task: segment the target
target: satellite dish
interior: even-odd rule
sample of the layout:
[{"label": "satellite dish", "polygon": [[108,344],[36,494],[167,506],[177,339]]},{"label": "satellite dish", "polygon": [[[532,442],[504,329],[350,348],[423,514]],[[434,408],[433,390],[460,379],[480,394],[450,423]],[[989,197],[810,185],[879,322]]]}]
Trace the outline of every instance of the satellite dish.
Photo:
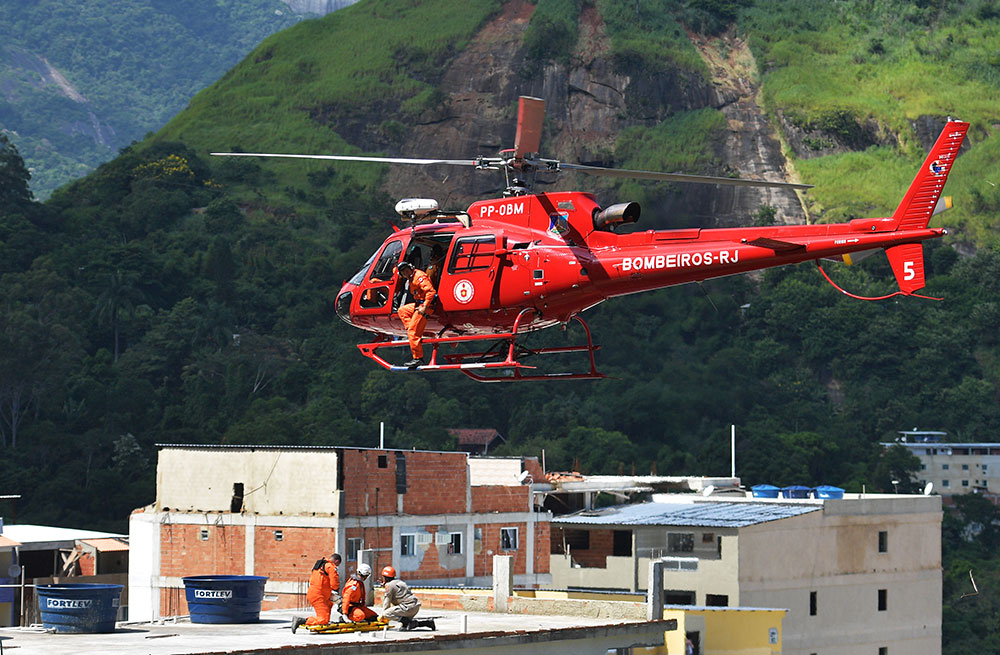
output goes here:
[{"label": "satellite dish", "polygon": [[710,496],[714,493],[715,489],[716,488],[712,485],[708,485],[702,490],[701,494],[706,497]]},{"label": "satellite dish", "polygon": [[7,576],[10,578],[16,578],[21,575],[22,569],[18,564],[11,564],[7,571]]},{"label": "satellite dish", "polygon": [[923,495],[927,496],[931,495],[931,494],[933,490],[933,482],[928,482],[925,486],[923,490]]},{"label": "satellite dish", "polygon": [[519,480],[520,484],[531,484],[533,481],[532,477],[529,471],[524,471],[519,475]]}]

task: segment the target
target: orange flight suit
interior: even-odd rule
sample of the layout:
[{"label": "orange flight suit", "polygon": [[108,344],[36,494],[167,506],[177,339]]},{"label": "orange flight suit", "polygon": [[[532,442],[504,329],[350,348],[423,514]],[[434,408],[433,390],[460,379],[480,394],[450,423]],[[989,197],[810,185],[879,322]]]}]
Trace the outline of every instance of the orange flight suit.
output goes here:
[{"label": "orange flight suit", "polygon": [[306,625],[325,625],[330,623],[330,617],[333,604],[331,597],[332,593],[340,587],[339,575],[336,565],[329,561],[322,559],[323,564],[311,572],[309,587],[307,593],[307,600],[313,607],[316,614],[306,620]]},{"label": "orange flight suit", "polygon": [[417,311],[417,303],[409,303],[400,307],[396,312],[406,328],[413,358],[420,360],[423,356],[422,339],[427,320],[426,316],[432,314],[432,303],[436,295],[436,291],[428,275],[423,271],[416,268],[410,282],[410,291],[417,301],[422,301],[423,313]]},{"label": "orange flight suit", "polygon": [[364,581],[353,575],[348,581],[343,590],[342,603],[342,612],[350,621],[357,622],[374,620],[378,616],[376,612],[367,607],[365,601],[366,597]]}]

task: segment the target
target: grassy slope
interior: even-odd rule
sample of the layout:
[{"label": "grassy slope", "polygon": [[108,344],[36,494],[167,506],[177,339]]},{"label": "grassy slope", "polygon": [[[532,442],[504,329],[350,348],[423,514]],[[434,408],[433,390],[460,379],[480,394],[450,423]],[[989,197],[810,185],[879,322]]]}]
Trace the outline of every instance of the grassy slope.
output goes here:
[{"label": "grassy slope", "polygon": [[[320,19],[303,22],[265,41],[215,85],[204,90],[156,136],[160,139],[180,139],[202,151],[304,152],[349,154],[358,152],[315,115],[356,117],[368,107],[388,107],[403,119],[417,115],[434,97],[434,86],[429,83],[448,54],[461,49],[482,22],[499,8],[499,2],[471,2],[458,11],[450,0],[436,0],[418,3],[362,2]],[[281,190],[299,182],[307,172],[333,169],[367,186],[373,185],[383,171],[383,166],[333,165],[326,162],[286,162],[260,164],[276,175],[275,194],[283,201],[290,201]]]},{"label": "grassy slope", "polygon": [[799,122],[820,123],[839,112],[846,112],[859,122],[872,119],[898,136],[899,148],[875,147],[863,151],[795,162],[804,179],[818,185],[810,194],[828,220],[892,212],[925,154],[909,122],[923,115],[959,117],[972,123],[969,140],[976,146],[956,165],[946,192],[956,198],[956,209],[937,221],[964,229],[965,237],[980,243],[997,244],[994,229],[1000,196],[989,181],[1000,182],[1000,139],[996,137],[1000,114],[1000,22],[1000,15],[986,2],[935,2],[922,9],[904,1],[854,0],[827,5],[798,1],[762,4],[744,14],[741,24],[764,71],[763,99],[769,111],[780,110]]}]

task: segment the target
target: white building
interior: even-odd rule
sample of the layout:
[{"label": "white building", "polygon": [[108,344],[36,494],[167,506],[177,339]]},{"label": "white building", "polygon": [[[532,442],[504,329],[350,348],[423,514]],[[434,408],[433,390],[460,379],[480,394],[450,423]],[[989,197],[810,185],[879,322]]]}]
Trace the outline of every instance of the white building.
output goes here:
[{"label": "white building", "polygon": [[965,493],[995,493],[1000,491],[1000,443],[954,443],[942,441],[947,433],[915,430],[899,432],[901,438],[897,442],[881,444],[886,448],[897,445],[905,447],[921,461],[920,475],[921,486],[932,482],[934,491],[946,496]]},{"label": "white building", "polygon": [[551,571],[556,588],[645,590],[650,561],[665,560],[663,592],[666,604],[785,608],[783,651],[784,655],[877,655],[939,655],[941,651],[941,497],[935,496],[849,494],[834,500],[783,500],[683,495],[658,496],[656,502],[585,511],[553,518]]}]

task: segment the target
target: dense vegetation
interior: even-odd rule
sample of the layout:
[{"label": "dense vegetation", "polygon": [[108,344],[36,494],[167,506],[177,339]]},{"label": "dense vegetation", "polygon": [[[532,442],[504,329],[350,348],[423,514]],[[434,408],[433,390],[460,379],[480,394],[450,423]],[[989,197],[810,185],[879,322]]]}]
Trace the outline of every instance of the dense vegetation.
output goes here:
[{"label": "dense vegetation", "polygon": [[[859,0],[820,6],[813,3],[688,2],[634,3],[658,45],[643,48],[640,31],[625,29],[631,3],[596,2],[608,25],[616,63],[631,70],[665,66],[660,50],[687,75],[704,75],[682,27],[720,31],[735,19],[761,61],[765,105],[773,117],[848,135],[873,121],[896,145],[863,142],[856,151],[796,160],[823,219],[891,211],[923,151],[911,122],[925,114],[956,114],[973,122],[972,147],[959,161],[948,187],[960,206],[941,221],[962,229],[927,248],[928,295],[945,297],[943,303],[907,298],[867,304],[837,294],[807,265],[614,300],[588,312],[608,381],[576,384],[478,385],[461,377],[390,374],[369,364],[354,348],[362,334],[334,317],[332,297],[385,237],[392,201],[380,191],[381,167],[261,164],[245,160],[206,160],[206,151],[244,148],[351,152],[356,129],[372,130],[388,142],[440,98],[439,71],[501,5],[440,0],[419,3],[367,2],[270,37],[152,138],[124,149],[119,157],[40,204],[30,199],[29,175],[13,142],[0,140],[0,491],[22,494],[20,520],[123,530],[129,510],[152,499],[156,442],[375,445],[382,420],[390,447],[449,448],[448,427],[496,427],[508,440],[507,453],[537,454],[544,448],[550,469],[574,468],[590,473],[727,474],[729,424],[738,425],[737,469],[745,484],[837,484],[853,490],[917,489],[913,460],[878,444],[913,426],[947,430],[954,440],[990,440],[1000,426],[1000,254],[995,237],[1000,201],[989,181],[997,179],[998,89],[990,77],[1000,19],[986,3]],[[946,520],[946,643],[986,653],[993,636],[961,627],[996,623],[996,594],[958,601],[969,567],[995,574],[996,510],[971,497]],[[724,129],[717,111],[700,109],[622,134],[617,157],[631,165],[707,165],[706,151],[679,143]],[[880,296],[895,285],[884,257],[872,257],[855,267],[830,269],[840,284],[857,293]],[[567,34],[549,54],[556,61],[574,48],[573,26],[586,4],[538,0],[539,16]],[[536,337],[554,344],[577,338],[554,330]]]},{"label": "dense vegetation", "polygon": [[[36,196],[46,198],[58,186],[92,171],[99,163],[111,159],[119,149],[157,129],[181,109],[196,92],[217,79],[266,36],[298,21],[279,0],[216,0],[212,2],[185,0],[103,3],[80,0],[10,0],[5,2],[0,34],[0,130],[16,135],[19,151],[34,171],[32,189]],[[45,82],[44,66],[42,57],[83,97],[72,98],[52,82]]]}]

